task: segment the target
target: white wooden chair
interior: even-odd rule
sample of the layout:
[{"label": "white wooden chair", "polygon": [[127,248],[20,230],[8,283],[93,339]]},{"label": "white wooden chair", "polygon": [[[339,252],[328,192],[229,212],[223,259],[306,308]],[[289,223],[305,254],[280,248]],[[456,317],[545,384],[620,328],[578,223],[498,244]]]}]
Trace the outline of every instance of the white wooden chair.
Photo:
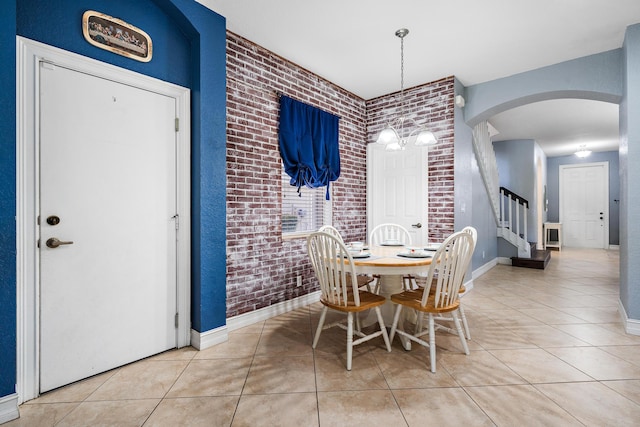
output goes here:
[{"label": "white wooden chair", "polygon": [[[470,335],[470,331],[467,320],[464,310],[463,305],[461,300],[460,303],[460,308],[459,306],[460,315],[466,337],[469,341],[471,339]],[[469,233],[472,237],[474,250],[477,242],[477,230],[473,227],[467,226],[460,231]],[[468,292],[463,283],[460,288],[460,299]]]},{"label": "white wooden chair", "polygon": [[[370,292],[372,292],[372,283],[376,279],[372,276],[364,275],[358,275],[357,278],[359,287],[365,287]],[[345,243],[339,231],[334,227],[330,225],[325,225],[320,227],[318,231],[327,233],[332,235],[337,238],[343,243]]]},{"label": "white wooden chair", "polygon": [[[428,348],[430,353],[431,372],[436,372],[436,354],[435,333],[436,329],[442,329],[458,335],[465,354],[470,354],[458,315],[459,307],[459,290],[470,261],[474,246],[472,236],[465,232],[457,232],[448,237],[436,252],[431,263],[427,279],[428,287],[409,290],[391,296],[391,301],[397,305],[391,330],[390,339],[392,340],[397,333]],[[401,312],[404,307],[414,309],[418,314],[415,330],[413,334],[397,328]],[[435,324],[435,320],[448,322],[453,321],[455,329],[439,324]],[[425,312],[428,316],[428,327],[424,329],[423,320]],[[428,333],[429,343],[421,338]],[[449,313],[451,317],[443,317]]]},{"label": "white wooden chair", "polygon": [[318,231],[327,233],[339,238],[340,241],[344,243],[344,241],[339,231],[334,227],[330,225],[322,225],[324,226],[320,227]]},{"label": "white wooden chair", "polygon": [[387,242],[397,242],[402,245],[411,245],[411,236],[408,230],[399,224],[385,223],[377,226],[370,232],[369,243],[371,245],[381,245]]},{"label": "white wooden chair", "polygon": [[[370,245],[382,245],[391,242],[397,242],[399,245],[410,246],[412,242],[411,236],[408,230],[399,224],[388,223],[384,223],[375,227],[370,233],[369,242]],[[410,275],[405,275],[403,278],[403,287],[407,290],[415,287],[415,278]],[[374,288],[375,293],[379,293],[379,278],[376,277],[377,282]]]},{"label": "white wooden chair", "polygon": [[[389,339],[380,308],[387,301],[384,297],[359,289],[352,257],[344,244],[339,238],[323,232],[316,232],[307,237],[307,250],[313,267],[319,282],[321,291],[320,301],[324,305],[314,337],[313,348],[315,349],[323,330],[336,326],[346,330],[347,334],[347,370],[351,370],[352,362],[353,347],[374,338],[382,335],[387,351],[391,351]],[[373,308],[377,316],[380,329],[367,335],[358,330],[354,330],[354,314]],[[325,325],[327,310],[330,309],[347,314],[346,325],[341,321]],[[354,334],[358,337],[355,341]]]}]

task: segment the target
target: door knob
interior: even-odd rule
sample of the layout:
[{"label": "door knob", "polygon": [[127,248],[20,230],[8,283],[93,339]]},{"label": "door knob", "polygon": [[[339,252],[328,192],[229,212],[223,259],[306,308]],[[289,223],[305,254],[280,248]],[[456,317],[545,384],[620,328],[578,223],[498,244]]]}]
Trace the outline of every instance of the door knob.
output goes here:
[{"label": "door knob", "polygon": [[422,224],[420,223],[416,223],[418,224],[412,224],[412,227],[415,228],[421,228],[422,226]]},{"label": "door knob", "polygon": [[46,242],[46,246],[50,248],[56,248],[62,245],[68,245],[73,244],[73,241],[61,241],[57,238],[53,237],[55,238],[49,238]]}]

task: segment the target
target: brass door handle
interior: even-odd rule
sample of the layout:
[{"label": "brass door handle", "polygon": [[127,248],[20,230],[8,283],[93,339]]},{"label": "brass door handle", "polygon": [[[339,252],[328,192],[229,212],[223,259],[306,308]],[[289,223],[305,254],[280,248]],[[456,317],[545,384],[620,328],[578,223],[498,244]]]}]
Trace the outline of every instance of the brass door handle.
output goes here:
[{"label": "brass door handle", "polygon": [[75,243],[72,241],[62,241],[57,238],[53,237],[55,238],[49,238],[46,242],[46,246],[50,248],[56,248],[62,245],[69,245]]}]

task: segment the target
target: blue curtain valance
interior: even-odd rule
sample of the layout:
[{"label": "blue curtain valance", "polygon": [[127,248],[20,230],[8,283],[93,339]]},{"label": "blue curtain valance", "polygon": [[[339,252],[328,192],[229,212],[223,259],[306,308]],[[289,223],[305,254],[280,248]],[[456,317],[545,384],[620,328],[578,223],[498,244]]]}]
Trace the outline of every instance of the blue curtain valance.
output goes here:
[{"label": "blue curtain valance", "polygon": [[329,200],[329,183],[338,179],[340,172],[340,163],[338,137],[339,133],[339,117],[285,96],[280,95],[280,106],[279,145],[285,171],[291,178],[290,185],[297,186],[299,194],[302,185],[312,188],[327,186],[326,199]]}]

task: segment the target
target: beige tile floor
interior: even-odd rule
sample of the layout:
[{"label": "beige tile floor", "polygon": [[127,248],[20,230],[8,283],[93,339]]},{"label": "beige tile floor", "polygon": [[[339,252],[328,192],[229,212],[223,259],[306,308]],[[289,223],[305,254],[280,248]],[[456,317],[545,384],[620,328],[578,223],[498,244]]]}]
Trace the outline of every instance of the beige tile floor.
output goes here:
[{"label": "beige tile floor", "polygon": [[614,251],[566,249],[553,253],[550,265],[543,271],[499,265],[474,281],[474,289],[463,298],[472,331],[469,356],[462,355],[458,338],[441,332],[437,337],[437,374],[429,373],[426,349],[418,346],[406,353],[396,341],[390,354],[377,339],[356,348],[352,372],[345,371],[345,333],[336,328],[324,332],[315,351],[310,346],[321,307],[319,303],[231,333],[228,342],[200,352],[190,348],[170,351],[54,391],[20,406],[21,417],[5,426],[317,426],[541,426],[640,426],[640,337],[625,334],[618,312],[618,253]]}]

